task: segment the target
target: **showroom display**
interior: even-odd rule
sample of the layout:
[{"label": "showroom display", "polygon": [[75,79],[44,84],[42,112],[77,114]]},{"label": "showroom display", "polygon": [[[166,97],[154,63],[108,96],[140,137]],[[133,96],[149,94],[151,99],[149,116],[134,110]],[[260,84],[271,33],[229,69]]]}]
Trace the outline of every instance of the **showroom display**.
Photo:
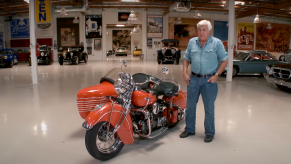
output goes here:
[{"label": "showroom display", "polygon": [[[143,138],[155,138],[164,132],[169,128],[176,126],[185,116],[187,93],[180,90],[180,85],[175,81],[171,79],[160,79],[155,76],[148,75],[143,73],[136,73],[131,76],[130,74],[125,72],[122,67],[110,70],[100,81],[100,84],[80,90],[77,95],[77,103],[80,116],[85,120],[82,126],[87,130],[85,138],[85,145],[90,155],[99,160],[108,160],[116,156],[121,150],[125,144],[130,144],[134,143],[134,134],[138,135]],[[169,70],[164,66],[161,75],[168,74]],[[126,61],[122,64],[126,67]]]},{"label": "showroom display", "polygon": [[[36,54],[37,58],[37,62],[40,63],[48,65],[51,63],[50,58],[50,53],[51,49],[46,45],[42,45],[38,46]],[[28,58],[29,62],[29,66],[31,66],[31,55],[29,55]]]},{"label": "showroom display", "polygon": [[235,76],[239,73],[266,73],[266,65],[278,64],[283,63],[279,61],[273,56],[269,53],[265,51],[253,51],[249,52],[241,52],[233,58],[233,76]]},{"label": "showroom display", "polygon": [[164,63],[166,62],[170,62],[174,63],[178,65],[181,57],[181,50],[177,47],[179,47],[179,40],[171,39],[165,39],[161,41],[163,46],[162,49],[157,51],[158,55],[157,56],[157,60],[158,64]]},{"label": "showroom display", "polygon": [[59,54],[58,59],[60,65],[64,65],[63,64],[64,61],[69,62],[72,64],[76,64],[76,65],[80,63],[80,61],[84,61],[86,64],[88,60],[88,54],[86,52],[82,52],[84,51],[84,46],[80,45],[74,45],[76,46],[72,46],[68,48],[68,52],[67,53],[63,53]]},{"label": "showroom display", "polygon": [[291,64],[278,64],[276,65],[267,65],[266,67],[267,73],[264,74],[265,79],[269,82],[275,84],[276,84],[277,87],[281,89],[287,89],[287,88],[291,89]]},{"label": "showroom display", "polygon": [[18,63],[18,59],[17,54],[15,54],[13,49],[0,49],[0,66],[7,66],[11,68],[12,68],[14,64],[17,65]]}]

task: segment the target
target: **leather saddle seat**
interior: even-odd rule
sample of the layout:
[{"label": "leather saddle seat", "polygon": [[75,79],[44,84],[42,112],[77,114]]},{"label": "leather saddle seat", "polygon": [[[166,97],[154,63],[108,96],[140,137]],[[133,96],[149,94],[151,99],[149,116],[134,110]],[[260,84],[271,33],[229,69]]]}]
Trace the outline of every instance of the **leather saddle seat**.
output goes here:
[{"label": "leather saddle seat", "polygon": [[[153,87],[151,87],[150,82],[147,82],[147,83],[140,85],[136,85],[138,86],[143,90],[147,92],[151,92],[152,91],[154,95],[160,96],[159,95],[171,96],[175,96],[178,92],[178,87],[174,84],[170,82],[160,82],[160,84],[158,85],[153,85]],[[154,77],[152,77],[143,73],[137,73],[132,76],[135,83],[142,83],[149,79],[150,77],[154,79],[158,79]]]}]

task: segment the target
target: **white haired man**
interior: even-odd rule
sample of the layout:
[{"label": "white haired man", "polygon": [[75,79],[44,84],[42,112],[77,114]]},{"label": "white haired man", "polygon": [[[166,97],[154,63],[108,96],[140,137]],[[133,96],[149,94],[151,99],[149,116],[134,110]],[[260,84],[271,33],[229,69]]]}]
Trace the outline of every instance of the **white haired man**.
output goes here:
[{"label": "white haired man", "polygon": [[[221,41],[221,40],[211,36],[210,37],[212,26],[210,22],[206,20],[202,20],[197,24],[198,32],[198,37],[191,38],[188,44],[187,48],[185,52],[183,64],[183,77],[187,85],[187,101],[186,120],[186,124],[185,131],[180,134],[180,138],[185,138],[191,135],[195,135],[196,115],[196,107],[201,93],[204,105],[205,113],[205,118],[204,122],[205,132],[206,138],[205,136],[204,142],[210,142],[213,140],[215,133],[215,119],[214,115],[215,103],[218,91],[217,80],[219,76],[224,70],[227,65],[228,61],[227,54]],[[191,74],[189,77],[188,71],[188,67],[191,60]],[[219,68],[217,69],[219,62],[222,62]]]}]

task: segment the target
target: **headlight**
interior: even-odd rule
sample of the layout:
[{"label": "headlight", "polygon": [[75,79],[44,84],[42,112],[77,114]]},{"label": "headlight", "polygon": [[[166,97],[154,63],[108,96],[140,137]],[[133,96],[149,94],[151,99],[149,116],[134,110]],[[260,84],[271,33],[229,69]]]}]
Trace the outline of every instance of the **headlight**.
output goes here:
[{"label": "headlight", "polygon": [[171,53],[174,55],[176,52],[176,50],[175,49],[171,49]]},{"label": "headlight", "polygon": [[267,64],[266,69],[268,74],[271,75],[273,74],[273,72],[271,68],[271,66],[270,68]]},{"label": "headlight", "polygon": [[41,52],[41,56],[44,56],[44,52]]},{"label": "headlight", "polygon": [[7,59],[7,56],[4,56],[4,59]]},{"label": "headlight", "polygon": [[121,94],[126,92],[126,89],[123,84],[121,79],[119,77],[118,80],[116,80],[114,84],[114,88],[116,93]]},{"label": "headlight", "polygon": [[165,54],[166,50],[167,49],[162,49],[162,53]]},{"label": "headlight", "polygon": [[71,52],[70,55],[73,56],[73,52]]}]

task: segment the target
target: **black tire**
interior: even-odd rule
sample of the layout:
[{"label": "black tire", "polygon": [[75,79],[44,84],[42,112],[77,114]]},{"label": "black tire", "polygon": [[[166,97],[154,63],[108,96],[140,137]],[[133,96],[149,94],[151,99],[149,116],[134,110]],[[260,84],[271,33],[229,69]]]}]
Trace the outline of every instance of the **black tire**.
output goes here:
[{"label": "black tire", "polygon": [[8,66],[10,68],[12,68],[14,64],[13,65],[13,61],[10,61],[10,62]]},{"label": "black tire", "polygon": [[58,60],[60,65],[63,65],[63,57],[61,56],[59,56],[59,60]]},{"label": "black tire", "polygon": [[178,58],[177,56],[175,61],[177,66],[179,63],[179,57]]},{"label": "black tire", "polygon": [[[100,131],[98,130],[102,130],[102,129],[105,124],[106,127],[108,122],[103,121],[98,123],[90,130],[86,131],[85,140],[86,149],[91,156],[99,160],[104,161],[114,158],[122,149],[124,145],[122,142],[120,142],[112,153],[104,153],[100,151],[99,150],[96,144],[97,143],[96,139],[98,138],[98,141],[102,136],[98,136],[98,132],[99,134],[100,135]],[[119,139],[118,135],[117,138]]]},{"label": "black tire", "polygon": [[29,58],[29,66],[31,66],[31,58]]},{"label": "black tire", "polygon": [[233,71],[232,75],[233,77],[237,75],[238,71],[237,67],[233,67]]},{"label": "black tire", "polygon": [[160,55],[157,55],[157,60],[158,64],[161,64]]},{"label": "black tire", "polygon": [[77,65],[78,65],[79,61],[79,59],[77,55],[75,58],[74,56],[74,64]]},{"label": "black tire", "polygon": [[84,55],[84,62],[87,63],[88,59],[88,55]]},{"label": "black tire", "polygon": [[46,57],[45,65],[46,63],[46,65],[50,65],[50,60],[49,55],[48,57]]},{"label": "black tire", "polygon": [[281,85],[276,84],[277,87],[282,90],[287,90],[289,88]]}]

